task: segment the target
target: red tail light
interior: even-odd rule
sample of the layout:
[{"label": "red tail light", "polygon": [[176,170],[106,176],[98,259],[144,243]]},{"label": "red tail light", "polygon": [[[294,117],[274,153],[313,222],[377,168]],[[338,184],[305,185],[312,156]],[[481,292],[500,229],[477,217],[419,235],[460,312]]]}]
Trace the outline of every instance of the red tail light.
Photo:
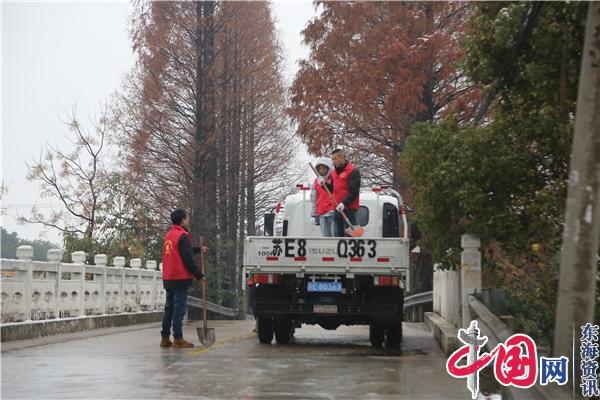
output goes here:
[{"label": "red tail light", "polygon": [[399,281],[400,281],[398,276],[391,276],[388,275],[384,276],[375,276],[374,279],[374,285],[377,286],[390,286],[395,287],[399,286]]},{"label": "red tail light", "polygon": [[281,275],[279,274],[253,274],[248,281],[249,286],[250,285],[255,284],[279,284],[281,280]]}]

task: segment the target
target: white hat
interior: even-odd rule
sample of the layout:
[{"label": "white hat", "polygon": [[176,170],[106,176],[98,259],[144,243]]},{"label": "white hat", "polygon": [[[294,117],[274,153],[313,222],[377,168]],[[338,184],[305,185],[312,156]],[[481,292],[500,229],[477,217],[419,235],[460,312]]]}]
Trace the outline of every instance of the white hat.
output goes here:
[{"label": "white hat", "polygon": [[329,158],[327,157],[321,157],[317,159],[315,166],[315,168],[318,168],[319,165],[323,165],[327,167],[329,169],[331,169],[331,162]]}]

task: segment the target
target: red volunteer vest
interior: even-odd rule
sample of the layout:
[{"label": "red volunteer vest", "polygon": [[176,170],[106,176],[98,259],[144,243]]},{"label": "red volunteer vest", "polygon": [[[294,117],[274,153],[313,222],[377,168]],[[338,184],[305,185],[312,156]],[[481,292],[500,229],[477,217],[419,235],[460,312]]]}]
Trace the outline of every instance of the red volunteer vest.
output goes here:
[{"label": "red volunteer vest", "polygon": [[[333,195],[336,201],[340,203],[348,196],[349,192],[349,187],[348,182],[350,174],[354,169],[354,166],[348,162],[342,171],[338,173],[334,167],[332,174],[333,184]],[[359,208],[359,195],[351,204],[345,206],[349,209],[356,210]]]},{"label": "red volunteer vest", "polygon": [[315,178],[314,185],[317,194],[316,211],[318,216],[323,215],[333,210],[335,207],[331,200],[329,195],[326,191],[318,182],[318,178]]},{"label": "red volunteer vest", "polygon": [[165,236],[163,243],[163,270],[162,272],[163,280],[187,280],[194,279],[194,277],[187,269],[184,264],[178,248],[179,240],[182,235],[187,235],[191,244],[191,234],[179,225],[172,225],[172,226]]}]

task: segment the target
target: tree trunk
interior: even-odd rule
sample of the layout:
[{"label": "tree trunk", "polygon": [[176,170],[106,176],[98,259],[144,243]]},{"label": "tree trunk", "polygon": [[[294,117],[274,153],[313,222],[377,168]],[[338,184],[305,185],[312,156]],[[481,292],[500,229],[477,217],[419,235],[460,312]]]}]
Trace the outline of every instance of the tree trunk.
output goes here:
[{"label": "tree trunk", "polygon": [[[600,234],[600,181],[599,177],[600,165],[600,41],[598,37],[600,30],[600,3],[590,2],[588,11],[581,69],[579,80],[575,127],[570,168],[569,183],[559,280],[559,288],[553,354],[559,356],[573,354],[573,333],[577,344],[581,335],[581,326],[594,322],[595,294],[597,278],[597,256]],[[580,352],[576,348],[574,364],[578,369],[580,365]],[[578,387],[579,381],[574,385]]]},{"label": "tree trunk", "polygon": [[252,100],[249,112],[250,116],[249,123],[249,128],[247,134],[247,172],[246,183],[247,203],[246,207],[247,213],[247,235],[252,236],[256,235],[255,195],[255,174],[254,153],[255,119],[254,115],[256,110],[255,107],[254,100]]},{"label": "tree trunk", "polygon": [[191,229],[195,237],[204,236],[209,243],[215,238],[216,232],[216,151],[213,112],[215,108],[214,83],[212,78],[214,43],[214,2],[196,2],[196,39],[197,59],[196,64],[195,135],[194,180],[193,189]]},{"label": "tree trunk", "polygon": [[406,179],[406,174],[400,162],[400,152],[394,152],[393,169],[393,181],[392,186],[400,193],[403,198],[404,202],[410,204],[412,200],[409,184]]},{"label": "tree trunk", "polygon": [[196,45],[196,61],[195,98],[195,131],[194,136],[195,142],[193,184],[192,213],[191,224],[191,228],[194,236],[199,237],[204,233],[201,229],[202,213],[202,204],[201,199],[202,193],[201,180],[203,164],[203,147],[206,135],[204,123],[203,104],[204,83],[203,38],[203,32],[202,28],[203,22],[203,7],[201,2],[196,2],[196,35],[195,39]]},{"label": "tree trunk", "polygon": [[204,205],[207,209],[206,223],[209,234],[208,240],[215,240],[217,231],[217,200],[216,196],[217,190],[217,170],[216,166],[217,154],[217,145],[216,147],[217,136],[215,130],[215,119],[216,101],[214,80],[213,76],[214,72],[214,11],[215,3],[211,1],[204,2],[205,32],[205,37],[206,41],[205,52],[206,61],[205,65],[206,87],[205,93],[208,99],[206,103],[208,107],[205,114],[207,117],[207,131],[208,135],[207,140],[206,163],[203,193],[206,200]]},{"label": "tree trunk", "polygon": [[238,235],[239,214],[240,180],[240,157],[241,103],[239,89],[239,76],[240,64],[238,49],[238,39],[234,36],[237,36],[239,32],[236,25],[236,29],[233,33],[234,37],[233,42],[233,68],[234,68],[232,84],[231,131],[230,144],[231,150],[230,159],[230,163],[228,171],[229,190],[229,222],[227,234],[227,239],[229,243],[227,263],[237,280],[237,267],[240,263],[237,250],[237,240],[242,237]]},{"label": "tree trunk", "polygon": [[217,212],[219,219],[219,248],[220,250],[219,259],[228,259],[228,245],[229,237],[228,233],[229,223],[229,203],[231,199],[229,192],[231,185],[229,181],[229,170],[231,162],[231,151],[229,123],[230,116],[229,111],[230,107],[228,101],[229,81],[230,77],[229,72],[229,68],[228,47],[229,43],[227,29],[224,34],[224,40],[222,52],[223,56],[223,69],[220,87],[220,120],[218,149],[219,157],[217,158],[218,170],[218,202],[219,206]]},{"label": "tree trunk", "polygon": [[242,148],[242,157],[240,165],[240,187],[241,189],[239,199],[239,207],[237,211],[239,224],[238,227],[238,238],[236,250],[237,250],[237,259],[241,261],[243,257],[246,223],[246,195],[245,191],[246,183],[246,163],[248,150],[245,144],[245,133],[243,129],[240,132],[242,136],[241,141],[244,145]]}]

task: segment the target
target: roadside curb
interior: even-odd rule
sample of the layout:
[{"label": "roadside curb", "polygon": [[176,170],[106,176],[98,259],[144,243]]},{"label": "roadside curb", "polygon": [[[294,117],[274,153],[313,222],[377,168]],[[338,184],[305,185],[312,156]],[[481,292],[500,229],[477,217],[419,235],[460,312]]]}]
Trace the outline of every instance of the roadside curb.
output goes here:
[{"label": "roadside curb", "polygon": [[451,324],[445,319],[434,312],[425,312],[424,317],[424,321],[426,325],[433,333],[435,339],[438,343],[445,354],[449,355],[460,347],[461,344],[458,339],[457,334],[458,329]]},{"label": "roadside curb", "polygon": [[1,342],[5,342],[28,339],[33,339],[47,336],[63,334],[103,328],[120,327],[160,321],[162,319],[163,311],[151,311],[147,312],[142,312],[107,315],[90,316],[50,320],[33,321],[14,323],[9,323],[0,325]]}]

